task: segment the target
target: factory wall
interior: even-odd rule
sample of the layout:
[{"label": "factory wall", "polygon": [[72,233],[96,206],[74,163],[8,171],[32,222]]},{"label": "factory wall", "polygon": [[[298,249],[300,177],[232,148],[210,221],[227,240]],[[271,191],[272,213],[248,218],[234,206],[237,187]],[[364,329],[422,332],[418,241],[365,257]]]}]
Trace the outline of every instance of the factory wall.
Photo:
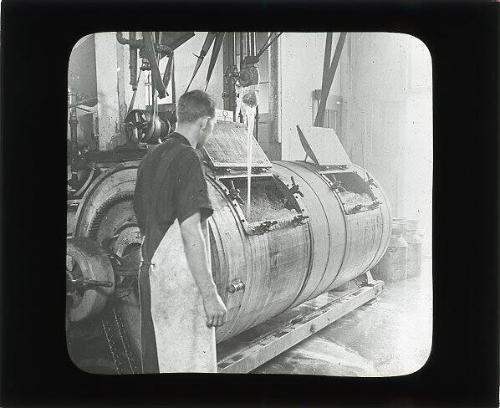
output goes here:
[{"label": "factory wall", "polygon": [[[432,178],[432,78],[430,54],[423,43],[411,36],[393,33],[348,33],[326,109],[335,109],[334,103],[341,103],[342,125],[337,132],[342,143],[352,161],[368,169],[382,184],[389,197],[394,217],[419,218],[427,238],[424,244],[426,252],[430,255]],[[286,160],[302,160],[305,155],[294,127],[298,124],[312,125],[316,111],[312,92],[321,87],[323,61],[326,33],[284,33],[280,40],[281,78],[281,120],[282,158]],[[338,34],[333,37],[332,55],[338,38]]]},{"label": "factory wall", "polygon": [[432,161],[432,70],[430,54],[424,44],[419,40],[408,35],[389,33],[351,33],[350,51],[351,59],[348,69],[350,81],[346,94],[348,101],[348,130],[343,143],[352,161],[365,167],[380,181],[389,197],[394,217],[419,218],[426,237],[424,248],[428,255],[431,250],[431,238]]}]

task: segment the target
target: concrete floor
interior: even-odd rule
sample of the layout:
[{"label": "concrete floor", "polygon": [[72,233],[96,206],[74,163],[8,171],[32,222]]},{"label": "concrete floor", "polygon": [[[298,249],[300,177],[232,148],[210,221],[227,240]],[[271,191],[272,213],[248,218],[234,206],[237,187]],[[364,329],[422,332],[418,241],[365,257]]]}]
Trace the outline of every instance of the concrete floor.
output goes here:
[{"label": "concrete floor", "polygon": [[297,374],[347,376],[395,376],[413,373],[424,365],[430,353],[432,337],[432,292],[431,259],[424,259],[422,276],[387,284],[379,297],[352,312],[253,371],[254,373],[271,374]]}]

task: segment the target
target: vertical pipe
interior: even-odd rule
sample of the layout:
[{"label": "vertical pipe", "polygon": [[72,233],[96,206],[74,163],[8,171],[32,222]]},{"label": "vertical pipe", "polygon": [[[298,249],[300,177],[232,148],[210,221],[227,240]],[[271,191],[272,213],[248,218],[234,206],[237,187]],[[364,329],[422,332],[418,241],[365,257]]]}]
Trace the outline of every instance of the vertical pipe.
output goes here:
[{"label": "vertical pipe", "polygon": [[255,114],[255,107],[247,107],[247,213],[246,215],[247,219],[250,219],[251,203],[251,184],[252,162],[252,157],[253,155],[252,148]]},{"label": "vertical pipe", "polygon": [[246,32],[246,53],[245,55],[247,56],[251,54],[251,41],[250,36],[251,32]]},{"label": "vertical pipe", "polygon": [[[231,68],[231,75],[237,68],[237,55],[236,51],[237,45],[237,34],[235,31],[233,34],[233,40],[232,44],[233,50],[233,65]],[[231,91],[230,96],[231,94],[230,103],[231,103],[230,108],[233,112],[233,121],[237,121],[236,114],[236,101],[235,90],[233,84],[233,82],[231,82]]]},{"label": "vertical pipe", "polygon": [[[281,113],[281,87],[280,64],[280,37],[269,46],[269,53],[268,57],[269,61],[269,71],[270,93],[269,97],[270,129],[270,138],[273,144],[277,144],[281,143],[281,133],[280,129]],[[281,160],[281,151],[279,151],[279,157],[273,157],[273,160]]]},{"label": "vertical pipe", "polygon": [[255,48],[255,32],[251,32],[250,35],[251,33],[251,55],[256,55]]},{"label": "vertical pipe", "polygon": [[145,85],[146,85],[147,89],[147,104],[151,106],[152,105],[151,100],[151,75],[148,73],[147,81]]},{"label": "vertical pipe", "polygon": [[[129,45],[129,51],[130,55],[129,59],[130,79],[130,84],[131,86],[134,91],[137,87],[137,49],[135,46]],[[136,32],[130,32],[129,37],[131,41],[135,41],[136,39]]]},{"label": "vertical pipe", "polygon": [[[78,135],[77,131],[78,127],[78,123],[76,106],[75,106],[69,110],[69,120],[70,134],[71,158],[67,158],[70,164],[71,172],[71,183],[74,187],[78,181],[78,172],[75,166],[75,159],[77,158],[78,150]],[[69,93],[68,104],[71,105],[76,103],[76,95],[74,91],[70,89]]]},{"label": "vertical pipe", "polygon": [[125,74],[126,68],[125,57],[124,53],[125,47],[121,46],[116,46],[117,72],[117,87],[118,109],[118,130],[120,137],[121,142],[126,142],[125,132],[124,125],[124,121],[128,110],[126,100],[126,87]]},{"label": "vertical pipe", "polygon": [[226,33],[223,44],[223,68],[224,82],[223,80],[224,108],[226,110],[234,110],[233,102],[234,92],[233,82],[231,76],[235,62],[235,33]]},{"label": "vertical pipe", "polygon": [[232,43],[233,53],[233,57],[232,62],[233,60],[233,66],[236,62],[236,45],[237,45],[236,41],[236,37],[237,33],[235,32],[233,32],[232,35],[233,40]]},{"label": "vertical pipe", "polygon": [[[73,106],[70,110],[69,118],[70,132],[70,140],[73,148],[76,150],[77,146],[77,131],[78,123],[76,106]],[[69,92],[68,105],[72,105],[76,104],[76,93],[71,89]]]},{"label": "vertical pipe", "polygon": [[175,74],[175,64],[174,53],[172,50],[172,57],[171,55],[172,61],[172,66],[171,79],[172,99],[172,103],[174,106],[175,108],[176,104],[176,93]]},{"label": "vertical pipe", "polygon": [[151,113],[154,113],[155,111],[155,105],[157,101],[156,96],[157,96],[156,93],[155,81],[153,80],[151,80]]},{"label": "vertical pipe", "polygon": [[240,44],[239,51],[239,66],[240,70],[242,69],[243,65],[243,32],[239,32],[239,46]]},{"label": "vertical pipe", "polygon": [[246,34],[245,32],[241,32],[242,39],[242,43],[241,56],[243,62],[245,55],[246,57]]}]

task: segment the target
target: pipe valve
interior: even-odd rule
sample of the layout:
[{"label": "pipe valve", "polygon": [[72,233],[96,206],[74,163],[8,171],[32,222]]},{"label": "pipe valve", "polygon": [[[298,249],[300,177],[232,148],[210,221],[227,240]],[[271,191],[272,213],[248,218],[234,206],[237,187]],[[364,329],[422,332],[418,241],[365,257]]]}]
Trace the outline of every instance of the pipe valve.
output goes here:
[{"label": "pipe valve", "polygon": [[245,287],[245,284],[239,279],[235,279],[237,280],[232,281],[228,288],[228,292],[230,293],[234,293],[238,291],[244,291]]}]

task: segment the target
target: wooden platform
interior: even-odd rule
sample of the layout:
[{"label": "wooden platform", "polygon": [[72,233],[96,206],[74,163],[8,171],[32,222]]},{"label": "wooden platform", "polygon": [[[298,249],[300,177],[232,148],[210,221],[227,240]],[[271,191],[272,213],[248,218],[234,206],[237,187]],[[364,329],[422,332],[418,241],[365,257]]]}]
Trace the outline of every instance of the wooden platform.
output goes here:
[{"label": "wooden platform", "polygon": [[260,325],[217,345],[218,359],[218,373],[248,373],[273,358],[362,305],[378,296],[383,288],[383,281],[369,280],[366,285],[343,292],[328,292],[291,310],[287,311]]}]

